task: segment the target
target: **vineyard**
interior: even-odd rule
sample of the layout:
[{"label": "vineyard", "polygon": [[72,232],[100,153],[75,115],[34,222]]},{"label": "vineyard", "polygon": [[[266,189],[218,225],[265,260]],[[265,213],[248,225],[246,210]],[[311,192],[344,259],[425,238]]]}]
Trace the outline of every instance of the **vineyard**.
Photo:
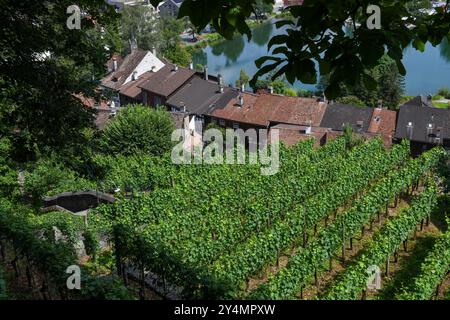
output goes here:
[{"label": "vineyard", "polygon": [[[439,193],[431,174],[443,155],[442,149],[435,149],[414,160],[409,157],[409,147],[405,142],[386,152],[380,140],[373,140],[347,151],[343,140],[339,139],[315,151],[309,142],[300,143],[294,149],[282,149],[280,173],[270,177],[260,176],[258,166],[181,167],[176,174],[170,175],[170,188],[162,186],[150,193],[139,193],[118,202],[115,206],[99,208],[91,218],[93,224],[109,224],[115,244],[118,270],[126,270],[128,265],[138,266],[143,279],[146,270],[159,275],[163,284],[169,283],[182,289],[186,298],[287,299],[300,297],[302,291],[318,278],[325,265],[345,259],[345,246],[383,215],[385,224],[373,240],[378,246],[383,243],[383,248],[368,245],[363,250],[368,256],[358,257],[358,261],[350,261],[360,265],[355,272],[351,266],[347,269],[349,274],[360,273],[353,286],[350,293],[341,275],[333,281],[334,286],[324,298],[359,298],[368,277],[366,270],[369,265],[382,265],[410,235],[418,224],[428,221]],[[387,210],[401,202],[408,207],[400,210]],[[334,288],[345,288],[345,294]],[[390,231],[393,227],[402,231]]]},{"label": "vineyard", "polygon": [[[369,274],[367,270],[374,267],[380,270],[383,286],[394,280],[403,262],[409,260],[416,239],[433,232],[437,239],[417,268],[415,276],[395,291],[395,299],[429,299],[449,289],[450,253],[449,232],[435,226],[435,218],[445,221],[445,213],[439,203],[442,192],[436,169],[446,156],[444,149],[436,148],[416,158],[409,157],[409,143],[403,142],[386,151],[381,139],[373,139],[349,149],[344,139],[339,138],[318,149],[313,148],[313,141],[304,141],[291,148],[280,147],[280,172],[272,176],[261,175],[259,165],[172,165],[169,158],[153,159],[135,158],[97,159],[100,166],[113,163],[100,185],[101,189],[119,188],[123,191],[114,204],[104,204],[89,212],[87,226],[78,218],[65,218],[63,213],[48,213],[37,216],[31,212],[17,214],[18,208],[5,201],[0,203],[0,237],[2,258],[5,262],[5,248],[14,259],[15,271],[19,260],[26,268],[29,282],[38,281],[45,288],[53,287],[64,298],[64,266],[73,264],[76,258],[73,248],[78,238],[83,240],[89,260],[96,262],[108,251],[112,253],[111,271],[127,286],[134,280],[140,287],[140,297],[144,298],[147,276],[152,275],[156,280],[159,295],[193,299],[377,299],[378,290],[368,290]],[[52,226],[56,226],[67,240],[58,242],[52,238]],[[108,243],[100,247],[100,241]]]}]

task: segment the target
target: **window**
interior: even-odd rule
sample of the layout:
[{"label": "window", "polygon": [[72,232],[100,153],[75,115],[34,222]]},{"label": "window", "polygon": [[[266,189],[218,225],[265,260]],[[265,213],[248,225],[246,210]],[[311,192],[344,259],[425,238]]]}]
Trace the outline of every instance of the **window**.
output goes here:
[{"label": "window", "polygon": [[219,121],[220,126],[225,126],[225,120],[221,119]]},{"label": "window", "polygon": [[217,119],[213,118],[211,120],[212,125],[213,124],[217,124]]},{"label": "window", "polygon": [[233,129],[239,129],[239,123],[233,122]]}]

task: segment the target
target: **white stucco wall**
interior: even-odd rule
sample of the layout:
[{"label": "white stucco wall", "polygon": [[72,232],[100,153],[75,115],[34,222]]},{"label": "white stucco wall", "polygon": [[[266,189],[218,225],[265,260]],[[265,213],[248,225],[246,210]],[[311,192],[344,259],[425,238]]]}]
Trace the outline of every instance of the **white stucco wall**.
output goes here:
[{"label": "white stucco wall", "polygon": [[[137,71],[136,77],[140,76],[144,73],[152,70],[152,67],[155,66],[154,72],[155,71],[156,72],[163,68],[165,64],[159,59],[149,51],[142,61],[141,62],[136,68],[134,71]],[[132,79],[132,73],[126,80],[124,83],[125,84],[131,81]]]}]

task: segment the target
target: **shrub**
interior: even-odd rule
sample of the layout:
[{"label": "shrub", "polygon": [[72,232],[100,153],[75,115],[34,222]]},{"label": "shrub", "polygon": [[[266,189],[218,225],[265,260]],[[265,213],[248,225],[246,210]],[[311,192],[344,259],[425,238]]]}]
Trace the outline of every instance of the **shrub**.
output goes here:
[{"label": "shrub", "polygon": [[450,99],[450,89],[448,88],[442,88],[438,90],[437,95],[443,96],[444,98],[449,99]]},{"label": "shrub", "polygon": [[310,91],[311,90],[299,89],[297,93],[298,96],[301,97],[305,97],[310,98],[314,96],[314,92]]},{"label": "shrub", "polygon": [[2,137],[4,138],[0,138],[0,195],[9,197],[17,195],[18,191],[18,185],[17,181],[18,173],[14,168],[13,163],[10,156],[11,147],[11,143],[8,138]]},{"label": "shrub", "polygon": [[33,168],[25,173],[24,189],[25,193],[32,197],[35,204],[40,204],[42,197],[47,196],[55,195],[62,192],[68,192],[94,190],[96,186],[95,183],[80,177],[73,171],[52,159],[41,159],[35,164]]},{"label": "shrub", "polygon": [[297,92],[294,89],[290,88],[286,88],[284,91],[284,95],[291,97],[295,97],[297,96]]},{"label": "shrub", "polygon": [[161,108],[155,109],[139,105],[130,105],[120,111],[114,120],[107,125],[101,138],[101,147],[107,153],[111,154],[132,155],[142,153],[158,156],[160,156],[172,148],[171,135],[175,128],[171,117],[169,113]]},{"label": "shrub", "polygon": [[338,100],[336,101],[343,104],[355,105],[356,106],[364,107],[365,105],[363,101],[357,97],[355,96],[347,96],[336,99]]}]

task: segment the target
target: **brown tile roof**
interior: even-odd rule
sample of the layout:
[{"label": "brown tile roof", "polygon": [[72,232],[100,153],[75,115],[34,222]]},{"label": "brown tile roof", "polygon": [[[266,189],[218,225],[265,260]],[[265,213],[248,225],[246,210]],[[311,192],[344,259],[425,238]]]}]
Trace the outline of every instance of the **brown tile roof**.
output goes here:
[{"label": "brown tile roof", "polygon": [[244,93],[244,107],[238,107],[239,97],[231,100],[225,108],[217,109],[212,112],[212,116],[233,121],[264,126],[268,126],[270,122],[281,123],[287,123],[301,125],[308,125],[312,120],[312,126],[319,126],[326,108],[326,104],[315,99],[309,98],[289,97],[278,95],[263,94],[259,95]]},{"label": "brown tile roof", "polygon": [[168,97],[178,89],[193,76],[196,72],[192,70],[185,68],[179,67],[177,72],[175,69],[175,65],[168,62],[163,68],[158,71],[150,78],[139,86],[145,90],[157,94],[161,96]]},{"label": "brown tile roof", "polygon": [[[102,78],[101,84],[106,87],[115,90],[120,90],[120,89],[125,81],[137,67],[147,54],[147,52],[139,49],[133,51],[128,55],[124,58],[121,64],[118,63],[118,67],[117,71],[109,73],[103,80]],[[112,63],[111,61],[107,63]]]},{"label": "brown tile roof", "polygon": [[142,74],[137,80],[129,82],[120,89],[121,94],[131,98],[135,99],[141,94],[142,90],[140,86],[153,76],[156,74],[152,72],[147,72],[143,74]]}]

